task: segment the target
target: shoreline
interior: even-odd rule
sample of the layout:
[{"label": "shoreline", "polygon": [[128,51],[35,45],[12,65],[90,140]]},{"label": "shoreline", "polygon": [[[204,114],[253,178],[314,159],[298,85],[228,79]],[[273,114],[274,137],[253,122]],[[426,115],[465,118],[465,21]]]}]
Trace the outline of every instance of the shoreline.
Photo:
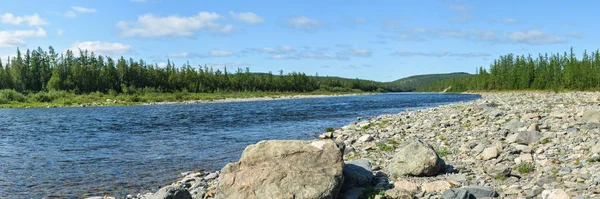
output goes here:
[{"label": "shoreline", "polygon": [[[133,102],[114,99],[115,96],[111,97],[111,96],[102,97],[102,100],[93,101],[93,102],[78,103],[74,105],[61,105],[57,103],[39,103],[41,102],[23,103],[0,104],[0,109],[5,108],[64,108],[87,107],[121,106],[143,106],[152,105],[175,104],[189,104],[212,103],[243,102],[279,100],[314,98],[337,97],[348,96],[371,95],[378,94],[380,93],[363,92],[359,93],[284,93],[250,93],[250,96],[246,96],[242,94],[234,93],[230,93],[208,94],[208,97],[202,96],[209,99],[197,99],[177,101],[144,102]],[[123,98],[123,96],[117,96],[117,98]],[[176,94],[167,94],[171,96]],[[232,95],[235,97],[230,97]]]}]

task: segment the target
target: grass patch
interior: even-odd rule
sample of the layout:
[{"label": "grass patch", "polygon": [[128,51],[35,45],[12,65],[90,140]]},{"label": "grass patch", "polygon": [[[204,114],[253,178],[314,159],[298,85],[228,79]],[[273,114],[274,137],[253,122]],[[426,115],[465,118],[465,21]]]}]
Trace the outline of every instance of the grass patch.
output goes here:
[{"label": "grass patch", "polygon": [[381,189],[376,189],[372,187],[369,187],[362,190],[360,197],[359,195],[359,199],[372,199],[376,197],[374,196],[381,195],[385,195],[385,190]]},{"label": "grass patch", "polygon": [[383,151],[393,151],[395,150],[394,146],[390,146],[384,143],[378,143],[377,145],[380,150]]},{"label": "grass patch", "polygon": [[586,162],[591,163],[599,162],[600,160],[599,161],[600,158],[588,158],[587,157]]},{"label": "grass patch", "polygon": [[450,151],[446,148],[443,148],[438,151],[438,155],[441,157],[444,157],[448,155],[449,153],[450,155]]},{"label": "grass patch", "polygon": [[509,176],[507,176],[503,174],[499,174],[497,175],[496,176],[495,174],[494,179],[503,181],[509,178],[507,177]]},{"label": "grass patch", "polygon": [[365,130],[369,129],[371,125],[370,124],[368,125],[362,126],[362,129]]},{"label": "grass patch", "polygon": [[521,174],[526,174],[531,172],[534,171],[534,165],[531,163],[520,163],[518,166],[518,172]]},{"label": "grass patch", "polygon": [[574,163],[575,166],[579,166],[581,163],[579,159],[577,159]]},{"label": "grass patch", "polygon": [[327,127],[325,131],[328,132],[334,132],[334,128],[332,127]]}]

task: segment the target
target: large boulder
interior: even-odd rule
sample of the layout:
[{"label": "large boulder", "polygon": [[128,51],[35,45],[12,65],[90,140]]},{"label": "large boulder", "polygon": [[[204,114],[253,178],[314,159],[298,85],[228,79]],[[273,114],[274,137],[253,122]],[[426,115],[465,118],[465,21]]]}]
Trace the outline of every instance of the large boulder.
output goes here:
[{"label": "large boulder", "polygon": [[585,121],[592,123],[600,124],[600,111],[596,110],[587,110],[583,112],[582,119]]},{"label": "large boulder", "polygon": [[389,174],[393,176],[433,176],[437,174],[445,165],[444,161],[442,160],[432,146],[419,140],[418,140],[411,143],[404,147],[394,155],[392,160],[389,165]]},{"label": "large boulder", "polygon": [[535,131],[520,131],[522,132],[518,132],[516,138],[516,143],[525,145],[529,145],[530,143],[534,143],[538,141],[542,137],[540,133],[541,132]]},{"label": "large boulder", "polygon": [[192,197],[190,193],[184,188],[172,186],[167,186],[162,188],[157,192],[150,197],[150,199],[192,199]]},{"label": "large boulder", "polygon": [[365,159],[355,159],[357,160],[347,161],[344,166],[343,171],[344,178],[343,189],[347,188],[360,187],[365,187],[370,185],[373,179],[372,166],[369,160]]},{"label": "large boulder", "polygon": [[444,192],[441,197],[443,199],[469,199],[473,198],[494,197],[498,197],[499,195],[496,191],[492,189],[487,187],[475,186],[471,186],[467,187],[464,187],[452,189],[450,189]]},{"label": "large boulder", "polygon": [[239,161],[227,164],[221,171],[217,188],[217,194],[219,198],[242,198],[246,199],[267,198],[292,198],[331,199],[336,198],[343,182],[343,165],[342,150],[332,140],[305,141],[293,140],[272,140],[270,141],[262,141],[256,144],[248,146],[242,154]]}]

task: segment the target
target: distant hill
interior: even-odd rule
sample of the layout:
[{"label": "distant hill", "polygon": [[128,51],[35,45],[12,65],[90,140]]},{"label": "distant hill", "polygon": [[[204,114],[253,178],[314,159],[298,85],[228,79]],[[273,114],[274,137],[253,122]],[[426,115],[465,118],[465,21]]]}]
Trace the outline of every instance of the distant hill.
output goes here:
[{"label": "distant hill", "polygon": [[417,88],[424,86],[430,83],[448,79],[467,76],[471,76],[472,74],[461,72],[456,73],[432,74],[420,75],[412,76],[396,80],[395,81],[382,83],[382,85],[386,91],[395,92],[409,92],[417,90]]}]

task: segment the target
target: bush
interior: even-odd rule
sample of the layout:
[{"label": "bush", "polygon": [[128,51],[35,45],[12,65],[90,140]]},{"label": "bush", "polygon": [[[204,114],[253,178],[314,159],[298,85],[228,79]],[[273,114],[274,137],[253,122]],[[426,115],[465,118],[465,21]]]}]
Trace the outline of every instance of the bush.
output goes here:
[{"label": "bush", "polygon": [[326,130],[326,132],[333,132],[334,130],[335,129],[331,127],[327,127]]},{"label": "bush", "polygon": [[392,146],[390,146],[384,143],[378,143],[377,145],[380,150],[383,151],[394,151],[395,148]]},{"label": "bush", "polygon": [[15,102],[24,102],[28,99],[23,94],[18,92],[14,90],[8,89],[2,89],[4,90],[0,90],[0,102],[6,103]]}]

